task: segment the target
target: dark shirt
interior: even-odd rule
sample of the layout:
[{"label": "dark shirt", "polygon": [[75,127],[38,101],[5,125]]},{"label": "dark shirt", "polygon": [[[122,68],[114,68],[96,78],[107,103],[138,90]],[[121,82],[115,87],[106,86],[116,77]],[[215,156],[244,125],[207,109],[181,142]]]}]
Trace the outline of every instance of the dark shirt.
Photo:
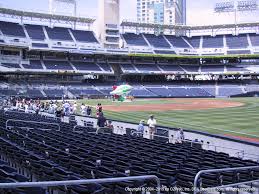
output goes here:
[{"label": "dark shirt", "polygon": [[100,127],[105,127],[106,122],[106,118],[102,116],[98,118],[97,122],[97,126]]},{"label": "dark shirt", "polygon": [[91,108],[87,108],[87,115],[90,116],[92,112]]},{"label": "dark shirt", "polygon": [[56,117],[61,117],[62,115],[62,111],[61,110],[57,110],[56,113]]}]

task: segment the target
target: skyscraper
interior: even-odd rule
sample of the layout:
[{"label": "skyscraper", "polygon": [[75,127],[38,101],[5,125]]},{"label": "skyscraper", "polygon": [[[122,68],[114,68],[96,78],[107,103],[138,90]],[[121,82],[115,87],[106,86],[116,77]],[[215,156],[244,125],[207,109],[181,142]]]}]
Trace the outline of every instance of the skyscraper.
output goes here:
[{"label": "skyscraper", "polygon": [[173,25],[176,24],[186,24],[186,0],[137,0],[137,17],[139,22],[150,23],[169,24]]}]

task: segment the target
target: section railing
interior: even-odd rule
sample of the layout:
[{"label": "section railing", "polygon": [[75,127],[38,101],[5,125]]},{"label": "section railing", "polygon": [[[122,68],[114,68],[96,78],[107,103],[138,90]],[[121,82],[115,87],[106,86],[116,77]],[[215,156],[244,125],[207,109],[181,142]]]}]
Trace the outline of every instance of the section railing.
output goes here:
[{"label": "section railing", "polygon": [[147,176],[142,176],[122,177],[113,178],[95,179],[76,180],[62,181],[56,181],[36,182],[31,182],[11,183],[0,183],[0,189],[7,188],[7,189],[24,188],[40,188],[64,186],[82,185],[93,184],[116,183],[130,181],[135,181],[152,180],[156,181],[156,184],[157,188],[155,188],[156,194],[160,194],[161,186],[160,180],[157,176],[151,175],[145,175]]},{"label": "section railing", "polygon": [[[222,189],[227,188],[234,187],[251,183],[259,182],[259,179],[251,180],[254,177],[251,177],[250,181],[242,182],[242,181],[231,184],[225,185],[221,185],[204,189],[200,187],[202,186],[202,180],[201,175],[211,173],[231,172],[235,172],[238,173],[238,171],[247,170],[248,170],[251,172],[253,172],[255,170],[259,170],[259,166],[248,166],[250,167],[246,167],[228,168],[221,169],[203,170],[199,171],[196,175],[194,181],[194,189],[193,187],[194,194],[198,194],[207,190],[213,190],[217,191],[218,189]],[[221,180],[220,182],[222,183],[224,179],[224,176],[221,176]],[[254,173],[249,173],[252,174]]]}]

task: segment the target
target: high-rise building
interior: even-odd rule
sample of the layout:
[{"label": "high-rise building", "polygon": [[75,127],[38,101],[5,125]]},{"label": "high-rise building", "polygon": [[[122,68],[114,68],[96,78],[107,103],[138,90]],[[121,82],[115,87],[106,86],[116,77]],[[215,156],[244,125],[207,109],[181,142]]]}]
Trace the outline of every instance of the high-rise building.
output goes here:
[{"label": "high-rise building", "polygon": [[150,23],[169,24],[173,25],[176,24],[186,24],[186,0],[137,0],[137,17],[139,22]]}]

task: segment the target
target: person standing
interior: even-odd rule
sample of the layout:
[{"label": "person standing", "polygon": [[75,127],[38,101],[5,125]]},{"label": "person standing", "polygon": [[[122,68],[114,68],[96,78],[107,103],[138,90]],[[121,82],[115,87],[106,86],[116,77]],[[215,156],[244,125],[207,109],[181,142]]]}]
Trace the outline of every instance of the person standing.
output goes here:
[{"label": "person standing", "polygon": [[176,133],[176,143],[182,143],[185,139],[184,132],[182,128],[179,128]]},{"label": "person standing", "polygon": [[150,117],[147,122],[149,129],[150,139],[154,139],[154,135],[156,130],[156,127],[157,123],[155,117],[154,119],[154,115],[150,115]]},{"label": "person standing", "polygon": [[141,120],[138,126],[137,131],[137,136],[139,137],[143,137],[144,129],[144,120]]},{"label": "person standing", "polygon": [[100,112],[97,122],[97,127],[99,128],[103,128],[103,127],[107,126],[107,120],[104,116],[102,112]]},{"label": "person standing", "polygon": [[88,106],[86,112],[87,112],[87,116],[91,116],[92,114],[92,110],[90,106]]},{"label": "person standing", "polygon": [[81,106],[81,114],[84,115],[85,115],[86,112],[85,111],[86,106],[83,104]]}]

